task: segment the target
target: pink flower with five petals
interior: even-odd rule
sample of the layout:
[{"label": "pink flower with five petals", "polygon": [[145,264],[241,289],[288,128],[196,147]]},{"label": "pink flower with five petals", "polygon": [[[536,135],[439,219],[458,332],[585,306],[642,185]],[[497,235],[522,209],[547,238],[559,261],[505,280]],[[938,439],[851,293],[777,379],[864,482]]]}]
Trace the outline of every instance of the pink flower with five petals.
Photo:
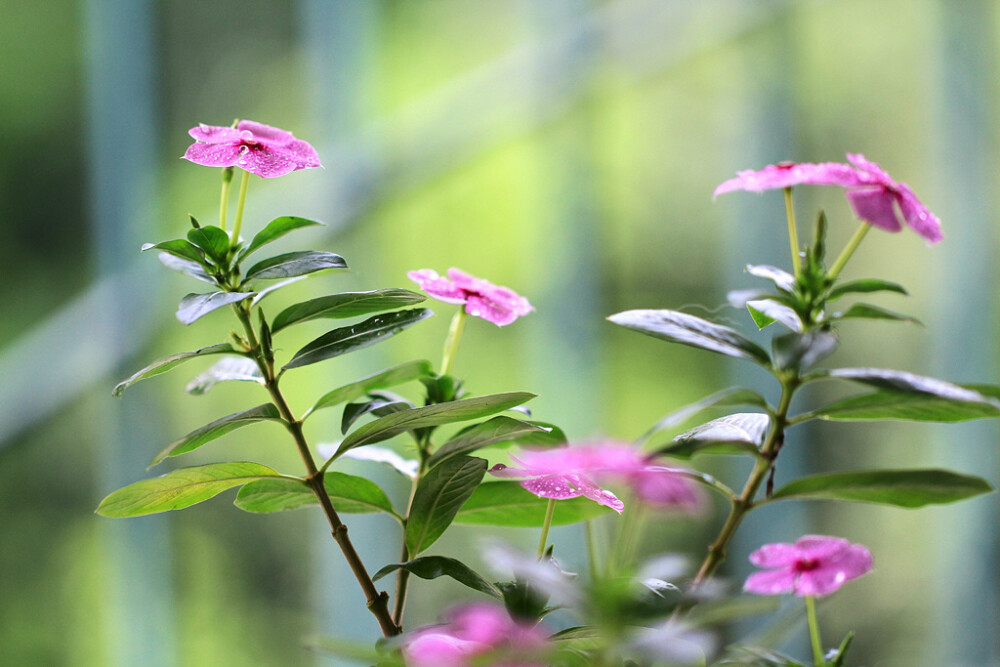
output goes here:
[{"label": "pink flower with five petals", "polygon": [[187,149],[183,157],[200,165],[218,167],[236,167],[265,178],[279,177],[294,171],[322,166],[317,153],[309,143],[295,138],[293,134],[284,130],[248,120],[240,120],[236,128],[205,125],[201,124],[188,132],[197,141]]},{"label": "pink flower with five petals", "polygon": [[533,309],[528,300],[507,287],[498,286],[486,280],[472,276],[456,268],[449,268],[446,279],[429,268],[410,272],[406,275],[416,283],[427,293],[438,300],[448,303],[465,305],[465,312],[500,326],[509,325],[519,317],[530,313]]},{"label": "pink flower with five petals", "polygon": [[810,535],[801,538],[793,544],[778,543],[765,545],[751,554],[749,558],[752,563],[767,570],[750,575],[743,586],[744,590],[761,595],[771,595],[793,593],[798,596],[826,596],[838,590],[845,582],[859,577],[871,571],[873,566],[871,553],[864,546],[850,543],[846,540],[834,537]]}]

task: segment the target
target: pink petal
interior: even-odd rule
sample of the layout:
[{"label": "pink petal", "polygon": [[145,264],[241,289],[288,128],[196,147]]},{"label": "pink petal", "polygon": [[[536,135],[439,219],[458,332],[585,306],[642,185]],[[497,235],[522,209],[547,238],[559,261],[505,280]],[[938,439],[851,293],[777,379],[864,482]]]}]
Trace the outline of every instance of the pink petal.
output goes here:
[{"label": "pink petal", "polygon": [[214,144],[227,143],[234,143],[239,141],[241,135],[240,130],[229,127],[215,126],[201,124],[198,126],[190,129],[188,134],[198,142]]},{"label": "pink petal", "polygon": [[785,567],[793,565],[799,557],[799,551],[795,545],[780,543],[764,545],[749,555],[749,559],[751,563],[759,567],[770,568]]},{"label": "pink petal", "polygon": [[519,316],[518,312],[479,295],[474,294],[470,294],[467,299],[465,307],[465,311],[470,315],[481,318],[498,326],[505,326],[514,322]]},{"label": "pink petal", "polygon": [[699,498],[692,486],[687,480],[666,468],[657,466],[647,466],[644,470],[631,476],[630,485],[638,498],[644,502],[672,506],[678,506],[693,508],[699,504]]},{"label": "pink petal", "polygon": [[904,219],[909,227],[925,238],[931,244],[937,243],[943,239],[940,220],[922,204],[906,183],[898,183],[899,194],[898,203]]},{"label": "pink petal", "polygon": [[269,142],[275,142],[281,144],[285,144],[295,140],[294,135],[290,132],[275,127],[249,120],[241,120],[237,125],[237,130],[242,131],[250,131],[256,140],[263,140]]},{"label": "pink petal", "polygon": [[466,293],[457,287],[449,280],[440,276],[430,268],[408,272],[407,276],[423,290],[436,299],[447,303],[462,304],[466,302]]},{"label": "pink petal", "polygon": [[600,505],[609,507],[615,511],[621,513],[624,509],[624,503],[611,492],[600,487],[588,479],[577,476],[571,476],[571,480],[579,487],[585,497],[595,501]]},{"label": "pink petal", "polygon": [[443,629],[437,630],[429,630],[419,633],[405,645],[403,651],[406,657],[407,663],[410,667],[463,667],[468,664],[467,659],[476,653],[483,650],[482,646],[474,642],[463,640],[451,635]]},{"label": "pink petal", "polygon": [[747,170],[739,172],[737,177],[724,182],[715,189],[714,196],[735,190],[743,190],[755,192],[771,189],[778,189],[800,185],[815,185],[849,187],[860,185],[862,181],[856,171],[847,165],[839,163],[785,163],[776,165],[770,165],[759,171]]},{"label": "pink petal", "polygon": [[234,166],[240,158],[241,150],[239,146],[234,144],[218,144],[196,143],[188,147],[183,158],[203,166],[222,167]]},{"label": "pink petal", "polygon": [[796,582],[795,574],[788,570],[778,570],[776,571],[767,571],[754,573],[749,576],[744,584],[743,589],[748,592],[764,595],[774,595],[792,592]]},{"label": "pink petal", "polygon": [[889,174],[876,163],[869,160],[859,153],[855,154],[847,153],[846,156],[849,162],[862,172],[862,176],[865,182],[883,185],[893,188],[897,185]]},{"label": "pink petal", "polygon": [[577,497],[583,494],[583,490],[571,486],[566,476],[554,475],[546,475],[525,480],[521,482],[521,486],[530,492],[540,497],[559,500]]},{"label": "pink petal", "polygon": [[846,195],[858,217],[863,220],[875,226],[890,232],[897,232],[901,230],[902,226],[896,213],[893,203],[896,198],[894,194],[882,186],[872,186],[848,191]]}]

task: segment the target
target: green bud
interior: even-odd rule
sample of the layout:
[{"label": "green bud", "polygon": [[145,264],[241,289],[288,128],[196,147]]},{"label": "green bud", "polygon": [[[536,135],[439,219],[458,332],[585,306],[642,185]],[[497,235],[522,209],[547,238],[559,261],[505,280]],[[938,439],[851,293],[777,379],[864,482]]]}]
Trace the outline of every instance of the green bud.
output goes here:
[{"label": "green bud", "polygon": [[234,167],[230,166],[222,169],[222,177],[223,183],[229,183],[232,181],[234,173]]}]

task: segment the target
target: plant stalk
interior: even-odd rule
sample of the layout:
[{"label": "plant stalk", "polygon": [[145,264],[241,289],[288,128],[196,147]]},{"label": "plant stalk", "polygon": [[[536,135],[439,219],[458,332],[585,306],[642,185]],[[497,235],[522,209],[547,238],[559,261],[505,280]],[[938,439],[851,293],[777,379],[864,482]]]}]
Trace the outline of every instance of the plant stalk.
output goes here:
[{"label": "plant stalk", "polygon": [[440,371],[440,375],[448,375],[451,369],[459,344],[467,317],[464,306],[461,306],[454,316],[450,324],[449,331],[445,342],[444,349]]},{"label": "plant stalk", "polygon": [[250,172],[243,170],[237,206],[231,238],[232,244],[236,244],[239,240],[249,181],[250,176]]},{"label": "plant stalk", "polygon": [[224,231],[226,230],[228,202],[230,187],[233,175],[233,167],[227,167],[222,170],[222,184],[220,202],[220,228]]},{"label": "plant stalk", "polygon": [[799,244],[797,232],[797,228],[791,187],[786,187],[783,189],[789,238],[792,260],[793,273],[797,278],[801,270],[801,264],[799,254]]},{"label": "plant stalk", "polygon": [[868,222],[862,222],[861,225],[849,241],[840,255],[835,261],[828,274],[828,278],[832,281],[837,277],[857,248],[871,227]]},{"label": "plant stalk", "polygon": [[544,555],[549,532],[554,514],[556,503],[556,499],[549,497],[547,506],[537,553],[537,559],[541,559]]},{"label": "plant stalk", "polygon": [[820,633],[815,606],[815,600],[813,596],[805,596],[805,602],[806,606],[809,631],[815,667],[825,667],[826,663],[823,652]]}]

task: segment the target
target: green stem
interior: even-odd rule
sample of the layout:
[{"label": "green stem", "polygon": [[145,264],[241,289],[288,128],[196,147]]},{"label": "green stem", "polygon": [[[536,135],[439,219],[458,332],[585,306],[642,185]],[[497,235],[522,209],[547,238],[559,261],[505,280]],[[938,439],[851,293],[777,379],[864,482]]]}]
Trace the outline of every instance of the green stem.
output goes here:
[{"label": "green stem", "polygon": [[236,214],[231,238],[233,244],[238,243],[242,222],[250,174],[249,172],[244,170],[242,176]]},{"label": "green stem", "polygon": [[871,227],[869,223],[863,222],[849,241],[847,245],[836,260],[828,273],[828,278],[832,281],[837,277],[857,248]]},{"label": "green stem", "polygon": [[783,188],[790,246],[792,258],[793,273],[797,278],[801,270],[801,266],[799,254],[800,250],[799,245],[795,215],[792,196],[792,187]]},{"label": "green stem", "polygon": [[813,596],[805,596],[808,624],[815,667],[826,667],[826,662],[823,653],[822,644],[815,606],[815,600]]},{"label": "green stem", "polygon": [[222,170],[222,184],[220,202],[220,221],[219,226],[224,231],[226,230],[228,202],[231,182],[233,175],[233,167],[227,167]]},{"label": "green stem", "polygon": [[549,532],[556,505],[556,499],[550,498],[547,505],[545,518],[543,523],[542,530],[537,553],[537,558],[540,560],[544,555]]},{"label": "green stem", "polygon": [[[411,484],[411,491],[407,505],[406,516],[403,522],[403,535],[400,562],[407,562],[410,556],[406,542],[406,525],[410,515],[417,488],[426,470],[426,462],[428,458],[428,449],[430,445],[430,436],[428,432],[419,444],[420,462],[416,477]],[[396,592],[393,613],[393,622],[402,629],[402,621],[407,595],[409,576],[409,571],[401,567],[397,572],[396,583]]]},{"label": "green stem", "polygon": [[449,374],[451,368],[457,351],[467,316],[463,305],[453,317],[450,325],[448,334],[445,342],[440,371],[441,376]]}]

